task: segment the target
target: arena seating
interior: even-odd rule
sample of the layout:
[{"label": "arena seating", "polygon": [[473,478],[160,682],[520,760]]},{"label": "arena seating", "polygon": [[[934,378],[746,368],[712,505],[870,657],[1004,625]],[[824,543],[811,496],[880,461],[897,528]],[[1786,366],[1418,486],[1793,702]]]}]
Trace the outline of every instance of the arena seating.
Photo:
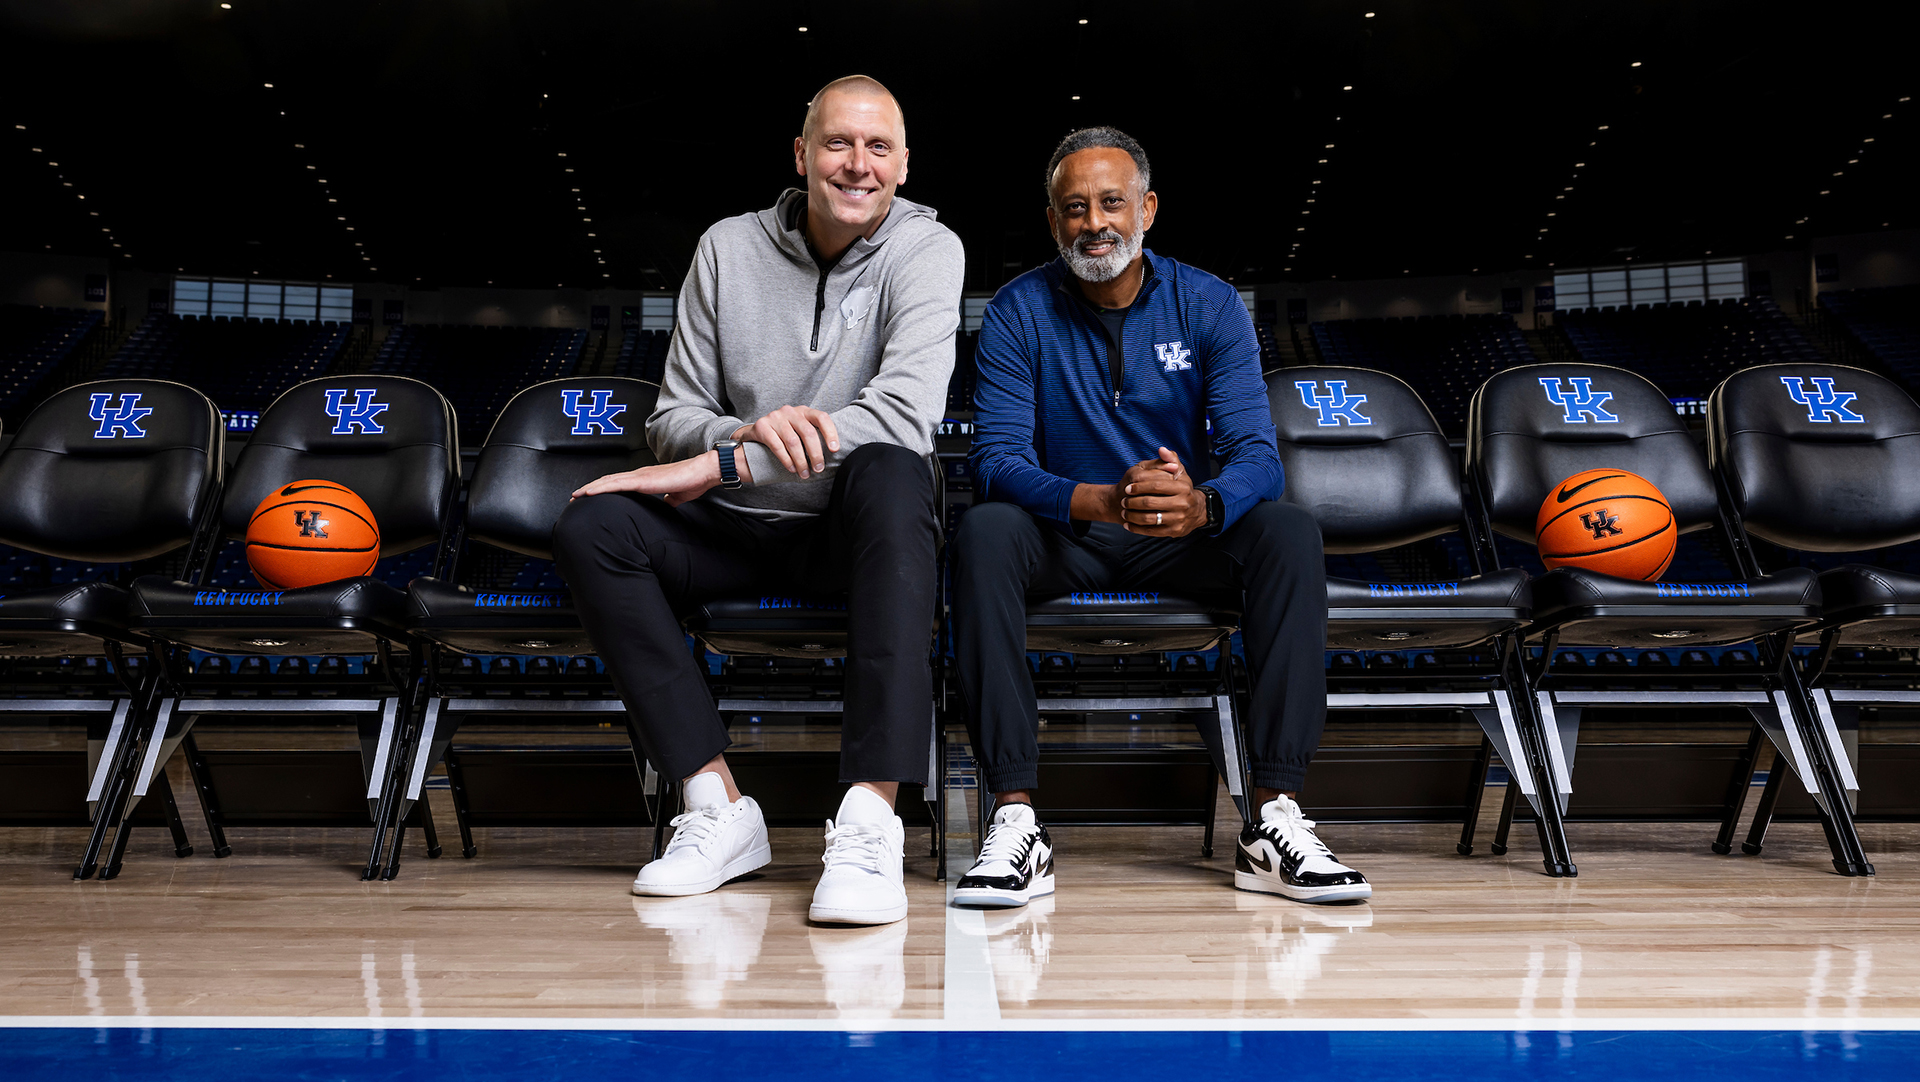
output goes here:
[{"label": "arena seating", "polygon": [[237,411],[258,412],[282,392],[297,383],[321,375],[331,366],[348,339],[350,328],[345,324],[154,314],[142,321],[98,374],[103,378],[146,378],[188,383],[209,396],[229,417],[229,427],[250,427],[234,424],[231,415]]},{"label": "arena seating", "polygon": [[946,409],[949,414],[960,412],[970,413],[974,408],[973,398],[977,381],[977,370],[974,353],[979,337],[979,331],[962,331],[956,335],[956,362],[949,382]]},{"label": "arena seating", "polygon": [[1704,401],[1715,385],[1729,373],[1752,365],[1788,362],[1815,362],[1825,359],[1769,297],[1755,297],[1747,300],[1646,306],[1629,309],[1576,309],[1557,314],[1556,323],[1581,361],[1625,368],[1649,378],[1675,400]]},{"label": "arena seating", "polygon": [[453,404],[466,440],[475,446],[484,439],[496,416],[514,394],[534,383],[571,374],[577,367],[590,334],[582,329],[408,324],[395,328],[384,341],[369,368],[372,372],[413,377],[442,390]]},{"label": "arena seating", "polygon": [[0,411],[27,404],[25,398],[102,323],[102,312],[89,309],[45,308],[0,304]]},{"label": "arena seating", "polygon": [[1458,438],[1465,433],[1468,401],[1476,388],[1497,370],[1537,360],[1510,315],[1449,316],[1326,321],[1311,324],[1311,332],[1324,364],[1377,369],[1404,378],[1425,401],[1448,436]]},{"label": "arena seating", "polygon": [[1901,379],[1910,391],[1920,387],[1920,285],[1820,293],[1818,305],[1835,319],[1883,365]]},{"label": "arena seating", "polygon": [[664,372],[667,348],[671,340],[671,332],[662,330],[630,330],[625,333],[611,375],[641,379],[658,385]]}]

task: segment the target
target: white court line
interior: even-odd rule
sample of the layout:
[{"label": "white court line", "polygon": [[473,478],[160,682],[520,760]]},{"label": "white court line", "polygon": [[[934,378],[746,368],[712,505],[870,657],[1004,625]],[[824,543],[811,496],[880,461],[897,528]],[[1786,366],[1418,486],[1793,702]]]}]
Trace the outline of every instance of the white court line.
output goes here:
[{"label": "white court line", "polygon": [[955,835],[970,839],[973,829],[965,793],[948,790],[947,842],[946,925],[943,992],[943,1020],[960,1028],[997,1028],[1001,1017],[984,912],[978,909],[955,907],[952,902],[959,878],[973,862],[973,846]]},{"label": "white court line", "polygon": [[450,1017],[446,1018],[259,1016],[0,1016],[0,1029],[50,1028],[370,1030],[651,1031],[964,1032],[986,1030],[1030,1032],[1472,1032],[1765,1031],[1854,1033],[1920,1031],[1920,1017],[1878,1018],[1801,1017],[1732,1018],[1663,1016],[1567,1019],[1549,1016],[1530,1019],[1470,1018],[1112,1018],[1002,1019],[986,1026],[943,1019],[697,1018],[614,1018]]}]

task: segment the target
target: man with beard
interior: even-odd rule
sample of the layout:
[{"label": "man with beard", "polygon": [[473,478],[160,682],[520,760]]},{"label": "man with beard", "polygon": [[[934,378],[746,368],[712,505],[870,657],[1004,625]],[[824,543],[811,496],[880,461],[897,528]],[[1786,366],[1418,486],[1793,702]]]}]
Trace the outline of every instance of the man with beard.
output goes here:
[{"label": "man with beard", "polygon": [[1347,901],[1369,897],[1370,885],[1320,843],[1295,800],[1325,722],[1325,577],[1319,528],[1306,511],[1280,501],[1283,479],[1251,321],[1236,290],[1218,278],[1142,248],[1158,208],[1145,150],[1120,130],[1103,127],[1074,131],[1059,144],[1047,166],[1048,222],[1062,257],[1005,285],[987,308],[977,349],[976,430],[972,461],[980,502],[963,518],[955,543],[952,618],[960,687],[985,787],[995,795],[993,819],[975,865],[956,885],[959,904],[1014,907],[1054,890],[1051,842],[1035,811],[1038,718],[1025,655],[1025,597],[1095,591],[1240,592],[1244,646],[1254,681],[1248,739],[1259,819],[1240,834],[1234,885],[1307,902]]},{"label": "man with beard", "polygon": [[757,803],[739,791],[722,752],[731,744],[699,662],[686,649],[680,617],[706,601],[745,594],[847,591],[848,652],[839,777],[851,785],[828,829],[823,871],[809,910],[814,921],[863,924],[898,922],[908,912],[902,874],[903,825],[892,809],[900,781],[925,784],[931,733],[930,625],[935,609],[937,527],[931,454],[953,362],[963,271],[962,244],[928,209],[894,196],[909,171],[902,111],[886,87],[863,75],[831,82],[814,97],[792,150],[805,190],[787,190],[772,208],[720,221],[702,237],[680,295],[664,379],[646,437],[662,464],[602,477],[582,487],[554,529],[555,556],[584,624],[633,718],[646,755],[661,773],[684,781],[685,812],[663,857],[641,869],[632,890],[641,895],[700,895],[771,861],[767,829]]}]

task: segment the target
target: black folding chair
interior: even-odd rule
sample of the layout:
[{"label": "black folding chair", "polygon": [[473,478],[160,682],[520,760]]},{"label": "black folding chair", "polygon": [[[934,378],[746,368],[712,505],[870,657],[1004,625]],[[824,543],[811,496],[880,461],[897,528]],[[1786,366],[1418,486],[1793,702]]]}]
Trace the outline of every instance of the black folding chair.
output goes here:
[{"label": "black folding chair", "polygon": [[[354,716],[360,729],[360,757],[372,823],[386,823],[394,797],[384,757],[425,696],[424,673],[406,629],[406,593],[375,575],[285,591],[206,589],[210,560],[180,580],[150,575],[134,582],[131,624],[138,631],[169,648],[156,651],[166,689],[150,728],[157,753],[149,755],[133,787],[136,795],[175,748],[186,741],[218,856],[227,853],[223,826],[230,819],[214,772],[219,759],[190,744],[193,725],[203,714],[309,718],[342,714]],[[227,538],[244,539],[251,513],[270,492],[297,479],[322,479],[344,484],[364,499],[379,525],[382,559],[435,546],[441,563],[459,477],[455,416],[445,397],[425,383],[402,377],[364,374],[305,382],[285,392],[266,410],[232,470],[219,519]],[[379,660],[358,680],[343,667],[281,682],[285,695],[246,694],[185,670],[188,648],[224,655],[373,655]],[[265,761],[229,763],[232,770],[298,770],[297,751]],[[297,817],[314,824],[346,825],[350,820],[308,811]],[[423,805],[420,819],[432,854],[439,850]],[[380,846],[377,836],[364,876],[376,875]]]},{"label": "black folding chair", "polygon": [[[1734,513],[1752,537],[1792,550],[1814,553],[1854,553],[1920,540],[1920,405],[1886,377],[1860,369],[1824,364],[1785,364],[1753,367],[1730,375],[1709,397],[1708,410],[1709,455]],[[1822,748],[1850,805],[1859,795],[1858,721],[1861,708],[1920,706],[1911,673],[1881,672],[1865,667],[1838,674],[1830,665],[1840,647],[1862,647],[1877,651],[1920,647],[1920,575],[1851,562],[1819,572],[1823,603],[1820,622],[1802,635],[1819,643],[1806,673]],[[1770,771],[1743,851],[1759,853],[1787,772]],[[1842,792],[1815,793],[1824,809]],[[1757,572],[1755,554],[1743,545],[1741,555]],[[1820,782],[1802,775],[1810,791]]]},{"label": "black folding chair", "polygon": [[[1758,727],[1747,742],[1745,777],[1736,765],[1718,816],[1723,824],[1714,850],[1727,853],[1763,733],[1790,762],[1811,790],[1836,791],[1838,773],[1823,744],[1790,650],[1794,635],[1820,618],[1820,590],[1811,572],[1793,567],[1765,576],[1744,559],[1735,580],[1718,582],[1642,582],[1562,566],[1534,580],[1534,614],[1525,636],[1541,648],[1540,662],[1529,675],[1537,706],[1548,732],[1557,735],[1569,795],[1581,714],[1589,707],[1743,708]],[[1702,456],[1667,397],[1647,379],[1623,369],[1588,364],[1546,364],[1510,368],[1493,376],[1475,393],[1469,419],[1468,464],[1496,532],[1531,545],[1539,506],[1562,480],[1586,469],[1619,468],[1645,477],[1666,495],[1680,534],[1716,527],[1736,551],[1746,543],[1738,521],[1724,509]],[[1750,643],[1760,658],[1757,671],[1646,668],[1591,676],[1582,656],[1559,646],[1588,646],[1647,651]],[[1836,868],[1846,875],[1872,874],[1844,802],[1823,807]]]},{"label": "black folding chair", "polygon": [[1575,875],[1560,824],[1548,746],[1524,701],[1516,708],[1514,691],[1526,689],[1517,632],[1530,618],[1532,599],[1526,571],[1483,566],[1482,527],[1463,500],[1457,461],[1431,412],[1410,386],[1390,374],[1363,368],[1310,366],[1280,370],[1267,376],[1269,400],[1287,480],[1284,499],[1312,511],[1329,554],[1371,553],[1457,532],[1465,535],[1475,574],[1425,582],[1328,579],[1328,649],[1338,651],[1437,651],[1489,645],[1492,663],[1472,667],[1343,671],[1332,674],[1329,710],[1451,708],[1471,713],[1484,733],[1457,850],[1469,854],[1491,753],[1495,751],[1535,810],[1548,875]]},{"label": "black folding chair", "polygon": [[[191,564],[211,547],[211,526],[221,487],[223,434],[218,408],[202,394],[178,383],[147,380],[109,380],[78,385],[56,393],[27,417],[0,458],[0,543],[61,559],[114,564],[181,555]],[[74,878],[93,876],[109,830],[115,832],[109,879],[131,834],[129,791],[139,762],[151,778],[153,751],[140,736],[158,708],[159,675],[151,665],[135,675],[147,639],[128,627],[129,591],[118,582],[82,581],[15,591],[0,598],[0,653],[15,659],[0,713],[86,718],[88,727],[86,799],[93,829]],[[5,787],[10,793],[33,789],[46,771],[70,769],[67,752],[10,752]],[[19,672],[23,658],[104,658],[118,687],[99,680],[76,680],[59,666],[30,678]],[[18,808],[21,820],[46,825],[90,820],[80,800],[49,792],[66,810]],[[170,786],[161,775],[158,795],[179,856],[192,854]],[[135,795],[144,798],[149,787],[143,781]]]},{"label": "black folding chair", "polygon": [[[435,762],[448,760],[450,777],[460,771],[447,752],[462,720],[475,715],[626,715],[625,706],[593,669],[594,648],[581,626],[570,595],[564,591],[492,589],[459,583],[463,571],[479,563],[472,542],[543,561],[552,559],[552,530],[576,488],[598,477],[655,463],[645,437],[645,425],[659,391],[656,385],[623,377],[577,377],[540,383],[521,391],[506,405],[482,449],[472,477],[448,577],[419,577],[409,585],[407,626],[416,639],[430,644],[426,668],[430,681],[424,714],[400,736],[386,761],[393,776],[385,784],[399,795],[391,821],[401,822],[422,794],[426,775]],[[487,694],[452,694],[443,675],[442,650],[467,655],[533,655],[571,657],[565,671],[552,674],[565,682],[565,695],[554,680],[528,680],[513,689],[497,680],[485,681]],[[633,755],[653,821],[659,822],[656,777],[632,739]],[[463,788],[454,793],[464,856],[476,853]],[[398,874],[399,845],[384,862],[383,879]]]}]

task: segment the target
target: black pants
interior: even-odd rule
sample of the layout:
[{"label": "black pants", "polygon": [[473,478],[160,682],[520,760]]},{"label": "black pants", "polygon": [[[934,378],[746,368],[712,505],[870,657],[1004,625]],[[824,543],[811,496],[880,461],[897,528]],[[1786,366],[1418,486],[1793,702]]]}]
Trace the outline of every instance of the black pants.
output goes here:
[{"label": "black pants", "polygon": [[1161,589],[1169,592],[1243,590],[1242,637],[1253,681],[1248,740],[1254,786],[1298,792],[1324,728],[1326,596],[1322,543],[1317,524],[1307,512],[1291,504],[1269,501],[1256,504],[1220,537],[1150,538],[1127,533],[1120,525],[1095,523],[1078,539],[1039,522],[1016,505],[995,502],[974,507],[963,518],[954,546],[952,624],[961,693],[986,786],[995,793],[1036,787],[1038,716],[1025,651],[1025,597],[1082,591]]},{"label": "black pants", "polygon": [[927,783],[932,702],[929,656],[935,607],[937,534],[932,477],[925,460],[901,446],[868,444],[851,453],[836,472],[826,513],[803,521],[777,525],[700,499],[674,508],[655,497],[621,493],[576,499],[557,521],[554,534],[555,559],[586,629],[637,726],[647,759],[668,778],[686,778],[732,744],[707,685],[705,670],[687,648],[680,620],[705,601],[775,592],[815,597],[846,591],[849,627],[840,780]]}]

